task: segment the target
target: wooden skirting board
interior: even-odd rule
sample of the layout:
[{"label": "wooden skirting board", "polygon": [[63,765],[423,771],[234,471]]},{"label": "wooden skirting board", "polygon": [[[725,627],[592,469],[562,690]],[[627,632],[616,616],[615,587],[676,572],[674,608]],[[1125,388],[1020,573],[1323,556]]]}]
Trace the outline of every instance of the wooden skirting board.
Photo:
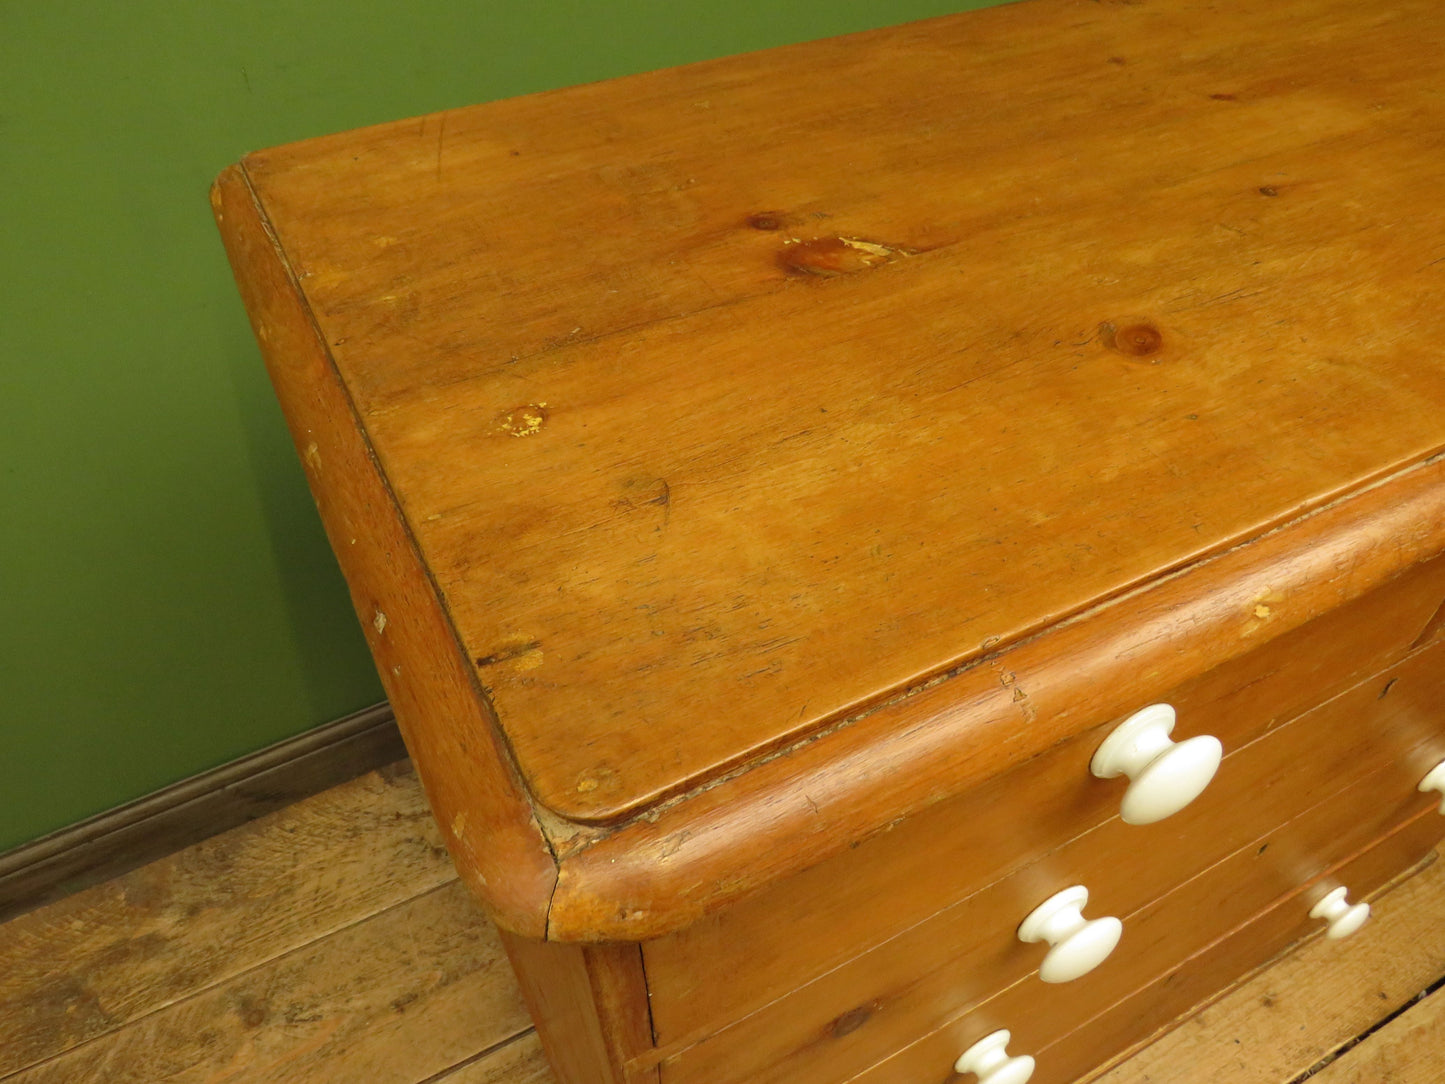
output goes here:
[{"label": "wooden skirting board", "polygon": [[113,877],[407,756],[389,706],[383,702],[321,726],[0,854],[0,922]]},{"label": "wooden skirting board", "polygon": [[[401,764],[364,776],[0,925],[0,1080],[7,1084],[141,1084],[222,1080],[272,1084],[554,1084],[497,935],[457,879],[409,765]],[[1376,917],[1357,936],[1343,942],[1307,941],[1095,1080],[1096,1084],[1285,1084],[1309,1079],[1312,1084],[1436,1084],[1445,1077],[1445,995],[1429,995],[1445,973],[1445,862],[1435,862],[1376,901]]]}]

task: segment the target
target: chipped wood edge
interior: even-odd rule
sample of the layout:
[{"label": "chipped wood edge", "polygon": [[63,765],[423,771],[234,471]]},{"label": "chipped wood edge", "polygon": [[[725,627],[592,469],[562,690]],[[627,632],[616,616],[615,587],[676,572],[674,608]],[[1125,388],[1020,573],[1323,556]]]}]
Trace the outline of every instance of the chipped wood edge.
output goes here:
[{"label": "chipped wood edge", "polygon": [[[454,630],[377,462],[302,291],[241,163],[224,170],[212,187],[212,206],[241,294],[331,544],[348,582],[352,601],[425,792],[460,875],[501,927],[519,935],[542,938],[556,874],[555,860],[487,701],[456,639]],[[410,719],[448,717],[447,728],[411,726]],[[425,679],[401,680],[414,672]]]}]

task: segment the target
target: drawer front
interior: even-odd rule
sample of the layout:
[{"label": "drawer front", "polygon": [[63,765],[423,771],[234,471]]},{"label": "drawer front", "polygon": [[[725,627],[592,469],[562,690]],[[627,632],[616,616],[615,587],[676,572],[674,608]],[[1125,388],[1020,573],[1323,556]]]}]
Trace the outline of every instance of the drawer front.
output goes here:
[{"label": "drawer front", "polygon": [[[1297,941],[1321,931],[1324,923],[1309,917],[1309,908],[1333,886],[1348,886],[1351,900],[1368,899],[1427,858],[1445,831],[1445,820],[1431,810],[1423,810],[1382,840],[1284,898],[1247,923],[1215,939],[1186,958],[1177,959],[1145,983],[1111,1003],[1067,987],[1046,987],[1030,977],[858,1075],[831,1078],[853,1084],[931,1084],[958,1079],[951,1071],[954,1059],[976,1041],[1002,1027],[1012,1031],[1009,1053],[1034,1055],[1038,1064],[1030,1084],[1069,1084],[1110,1058],[1149,1037]],[[1161,902],[1171,921],[1188,922],[1194,919],[1191,900]]]},{"label": "drawer front", "polygon": [[[661,1047],[676,1047],[729,1023],[1033,861],[1117,813],[1121,783],[1091,777],[1087,763],[1109,728],[1100,726],[976,790],[943,804],[725,911],[644,947],[656,1036]],[[1233,752],[1357,680],[1398,660],[1425,637],[1445,597],[1445,559],[1436,559],[1379,590],[1159,696],[1180,712],[1175,737],[1213,732]]]},{"label": "drawer front", "polygon": [[[1415,783],[1445,752],[1445,648],[1445,643],[1418,653],[1234,753],[1225,762],[1212,788],[1187,809],[1158,824],[1138,828],[1114,819],[791,992],[774,1003],[677,1054],[671,1066],[686,1081],[685,1065],[718,1060],[752,1074],[817,1044],[819,1035],[833,1036],[825,1045],[884,1052],[901,1036],[896,1029],[917,1028],[917,1010],[939,1020],[1000,989],[1037,967],[1042,949],[1020,943],[1013,934],[1018,923],[1036,904],[1069,884],[1084,883],[1092,892],[1088,915],[1128,915],[1330,793],[1384,766],[1374,784],[1384,794],[1415,801]],[[1370,814],[1370,834],[1384,828],[1376,815],[1391,816],[1395,803],[1388,800]],[[950,960],[969,960],[963,972],[939,966]],[[1299,870],[1295,883],[1322,867]],[[1138,862],[1141,847],[1148,849],[1149,862]]]},{"label": "drawer front", "polygon": [[[1031,972],[1042,958],[1042,947],[1020,943],[1014,934],[1020,918],[1045,898],[1068,884],[1094,882],[1103,909],[1087,908],[1089,916],[1111,913],[1124,916],[1124,935],[1115,953],[1094,971],[1071,983],[1052,987],[1027,978],[1034,989],[1079,1005],[1105,1006],[1252,917],[1258,911],[1348,855],[1360,850],[1433,801],[1414,789],[1418,776],[1391,765],[1322,800],[1305,814],[1242,847],[1166,895],[1171,876],[1209,833],[1160,838],[1114,821],[1039,864],[1036,877],[1014,877],[972,897],[884,947],[859,958],[758,1013],[678,1053],[663,1065],[664,1084],[836,1081],[884,1057]],[[1138,905],[1109,909],[1106,901],[1138,898]],[[1136,858],[1145,847],[1152,861],[1142,867]]]}]

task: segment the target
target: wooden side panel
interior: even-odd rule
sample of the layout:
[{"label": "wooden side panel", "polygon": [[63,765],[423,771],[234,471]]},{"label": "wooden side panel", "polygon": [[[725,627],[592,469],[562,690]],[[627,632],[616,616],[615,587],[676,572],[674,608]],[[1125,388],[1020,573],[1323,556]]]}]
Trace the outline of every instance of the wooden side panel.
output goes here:
[{"label": "wooden side panel", "polygon": [[560,1084],[655,1084],[658,1078],[657,1067],[637,1064],[639,1057],[651,1047],[651,1030],[647,1012],[647,995],[637,945],[575,946],[534,940],[503,932],[503,941],[551,1064]]},{"label": "wooden side panel", "polygon": [[[644,946],[659,1042],[670,1045],[731,1020],[906,929],[947,905],[1024,866],[1116,812],[1121,786],[1093,779],[1086,766],[1102,735],[1092,731],[980,787],[717,914]],[[1293,738],[1275,732],[1279,725],[1338,689],[1399,659],[1445,594],[1445,560],[1437,560],[1406,577],[1172,690],[1164,698],[1181,712],[1176,737],[1208,731],[1222,738],[1230,755],[1212,787],[1195,804],[1150,832],[1205,835],[1210,849],[1184,877],[1311,804],[1309,789],[1318,783],[1335,790],[1421,740],[1415,719],[1395,709],[1403,700],[1375,702],[1389,675],[1350,695],[1349,706],[1331,708],[1290,729],[1313,736],[1294,754]],[[1362,715],[1391,720],[1398,739],[1387,745],[1359,721]],[[1412,679],[1397,691],[1429,681],[1437,661],[1411,664]],[[1276,737],[1261,748],[1240,749],[1263,731]],[[1235,830],[1209,825],[1222,812]]]},{"label": "wooden side panel", "polygon": [[[1445,549],[1445,463],[1443,456],[1356,496],[1079,618],[753,766],[750,770],[631,822],[562,861],[548,929],[555,939],[645,940],[672,932],[787,875],[806,869],[905,819],[988,781],[1074,737],[1163,697],[1201,674],[1387,584]],[[1407,611],[1423,624],[1439,598],[1425,612]]]},{"label": "wooden side panel", "polygon": [[503,927],[536,937],[545,934],[547,904],[556,878],[553,857],[436,594],[356,422],[353,409],[305,303],[240,167],[231,167],[219,177],[212,191],[213,207],[240,290],[331,543],[346,576],[355,607],[405,739],[458,871]]},{"label": "wooden side panel", "polygon": [[[1426,857],[1445,830],[1445,824],[1433,810],[1424,810],[1379,842],[1284,899],[1259,916],[1149,977],[1101,1013],[1090,1016],[1096,1004],[1068,987],[1047,987],[1031,977],[867,1070],[844,1078],[850,1084],[897,1084],[901,1081],[947,1081],[954,1059],[976,1040],[1001,1027],[1013,1031],[1012,1053],[1033,1053],[1039,1064],[1031,1084],[1068,1084],[1115,1054],[1144,1039],[1302,937],[1316,933],[1322,924],[1307,917],[1312,904],[1339,883],[1352,887],[1355,899],[1366,897]],[[1167,905],[1174,909],[1169,921],[1175,929],[1186,931],[1211,902],[1186,895],[1190,886],[1184,886]],[[791,1084],[837,1084],[839,1077],[796,1076]]]}]

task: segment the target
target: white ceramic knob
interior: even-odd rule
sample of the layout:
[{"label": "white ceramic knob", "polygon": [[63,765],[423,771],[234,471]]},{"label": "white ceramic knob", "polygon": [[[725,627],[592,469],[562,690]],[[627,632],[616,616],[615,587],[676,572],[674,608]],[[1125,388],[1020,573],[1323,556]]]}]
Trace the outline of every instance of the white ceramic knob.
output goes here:
[{"label": "white ceramic knob", "polygon": [[1330,939],[1342,939],[1358,931],[1370,917],[1371,909],[1367,903],[1349,905],[1347,901],[1347,889],[1339,886],[1314,905],[1310,912],[1310,917],[1325,920],[1328,924],[1325,936]]},{"label": "white ceramic knob", "polygon": [[1433,768],[1424,778],[1419,785],[1418,789],[1422,792],[1435,791],[1442,794],[1441,813],[1445,815],[1445,760]]},{"label": "white ceramic knob", "polygon": [[1018,930],[1019,940],[1029,943],[1044,941],[1051,946],[1039,969],[1039,978],[1046,983],[1061,983],[1074,980],[1093,970],[1110,955],[1119,942],[1123,928],[1121,920],[1113,917],[1086,920],[1081,913],[1088,900],[1088,889],[1079,884],[1057,893],[1040,905],[1024,919]]},{"label": "white ceramic knob", "polygon": [[1164,703],[1148,706],[1119,724],[1099,748],[1090,763],[1093,775],[1107,779],[1126,774],[1131,780],[1121,805],[1121,819],[1129,824],[1140,825],[1157,822],[1179,811],[1199,796],[1213,778],[1224,754],[1218,738],[1202,735],[1177,743],[1168,738],[1175,724],[1175,710]]},{"label": "white ceramic knob", "polygon": [[975,1073],[980,1084],[1026,1084],[1034,1072],[1035,1060],[1028,1056],[1009,1056],[1005,1049],[1012,1036],[1008,1030],[998,1030],[980,1040],[967,1049],[956,1061],[954,1069],[957,1073]]}]

